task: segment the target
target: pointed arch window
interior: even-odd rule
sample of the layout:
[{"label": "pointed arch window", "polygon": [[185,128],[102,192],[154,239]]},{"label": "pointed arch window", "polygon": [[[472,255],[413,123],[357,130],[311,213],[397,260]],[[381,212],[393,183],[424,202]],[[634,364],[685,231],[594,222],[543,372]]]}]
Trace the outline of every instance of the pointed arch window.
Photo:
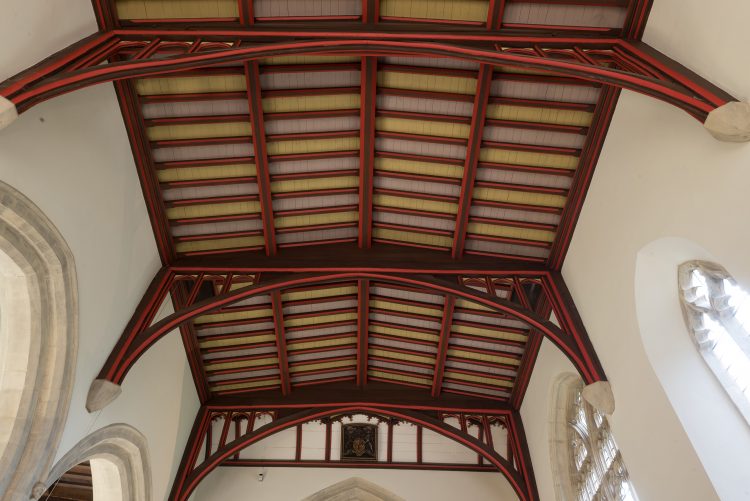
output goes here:
[{"label": "pointed arch window", "polygon": [[553,471],[556,482],[557,498],[561,500],[592,501],[638,501],[620,452],[611,433],[606,416],[594,409],[582,396],[583,382],[577,375],[567,374],[558,379],[553,421]]},{"label": "pointed arch window", "polygon": [[678,276],[681,303],[687,326],[700,353],[745,419],[750,425],[750,294],[741,288],[725,269],[717,264],[704,261],[690,261],[680,265]]}]

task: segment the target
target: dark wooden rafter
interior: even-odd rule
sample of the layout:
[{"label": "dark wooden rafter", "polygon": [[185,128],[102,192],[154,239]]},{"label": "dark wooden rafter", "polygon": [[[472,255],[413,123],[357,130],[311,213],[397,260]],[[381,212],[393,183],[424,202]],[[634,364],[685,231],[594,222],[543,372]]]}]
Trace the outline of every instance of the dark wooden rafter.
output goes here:
[{"label": "dark wooden rafter", "polygon": [[375,153],[375,134],[377,78],[377,57],[363,57],[361,65],[360,149],[359,210],[359,245],[363,248],[370,248],[372,244],[373,185]]},{"label": "dark wooden rafter", "polygon": [[281,383],[282,394],[287,395],[291,390],[289,367],[287,352],[287,346],[282,299],[280,290],[276,290],[271,293],[273,316],[275,330],[277,351],[279,370],[279,375]]},{"label": "dark wooden rafter", "polygon": [[370,281],[367,279],[362,279],[357,281],[358,292],[357,296],[358,300],[357,314],[358,318],[357,364],[357,372],[356,381],[359,386],[363,386],[367,384],[368,372],[368,367],[369,307]]},{"label": "dark wooden rafter", "polygon": [[245,74],[247,82],[247,94],[248,98],[254,150],[262,221],[264,230],[266,253],[273,256],[276,252],[276,237],[268,159],[266,144],[266,137],[259,66],[257,61],[249,61],[244,63]]},{"label": "dark wooden rafter", "polygon": [[436,357],[436,361],[434,370],[432,388],[431,392],[434,398],[440,396],[443,382],[443,375],[445,368],[446,361],[451,332],[451,327],[453,319],[453,314],[456,302],[455,297],[450,295],[445,298],[438,350]]},{"label": "dark wooden rafter", "polygon": [[482,64],[477,79],[477,86],[474,101],[470,132],[462,181],[452,251],[453,258],[459,258],[463,255],[473,195],[477,169],[479,163],[480,153],[483,140],[483,134],[487,109],[493,77],[493,66]]},{"label": "dark wooden rafter", "polygon": [[138,96],[133,87],[133,83],[128,81],[118,81],[114,84],[134,158],[151,225],[155,238],[162,264],[166,264],[175,258],[175,252],[171,240],[170,230],[165,215],[166,211],[163,200],[159,193],[159,184],[154,166],[154,162],[140,109]]},{"label": "dark wooden rafter", "polygon": [[514,454],[519,470],[524,477],[524,484],[527,489],[529,499],[538,499],[539,495],[533,469],[533,464],[531,458],[526,435],[522,420],[519,411],[516,410],[506,418],[506,423],[508,427],[509,445],[515,448]]},{"label": "dark wooden rafter", "polygon": [[548,260],[548,264],[551,269],[560,270],[570,245],[575,227],[581,212],[585,198],[592,180],[595,167],[598,161],[620,94],[620,89],[610,86],[604,86],[599,99],[590,129],[591,131],[584,146],[565,208],[562,213],[558,231],[553,242]]},{"label": "dark wooden rafter", "polygon": [[[555,272],[532,272],[520,270],[505,270],[506,275],[535,276],[542,281],[545,293],[549,295],[551,303],[563,327],[559,328],[535,312],[516,303],[460,285],[455,276],[436,278],[430,275],[407,275],[355,270],[318,273],[291,272],[260,283],[251,285],[220,294],[179,310],[151,326],[134,320],[123,334],[120,342],[102,370],[99,377],[120,384],[128,371],[139,357],[155,342],[168,332],[183,323],[260,294],[278,294],[280,290],[291,287],[300,287],[323,283],[333,284],[344,281],[359,280],[370,280],[423,289],[429,293],[436,293],[469,300],[520,320],[541,332],[561,349],[579,370],[583,379],[588,383],[604,379],[604,374],[562,280]],[[133,319],[139,319],[150,314],[155,307],[153,298],[148,297],[142,302],[143,306],[137,311]],[[167,282],[177,274],[175,270],[161,272],[168,277]],[[225,269],[223,273],[231,273],[239,270]]]},{"label": "dark wooden rafter", "polygon": [[[185,501],[203,479],[218,466],[230,464],[245,465],[243,460],[231,459],[243,449],[283,430],[293,428],[299,430],[303,423],[328,419],[333,416],[359,413],[404,421],[417,426],[419,436],[421,429],[426,428],[458,443],[478,453],[494,468],[505,476],[521,500],[537,500],[536,486],[528,483],[533,481],[533,472],[522,471],[527,465],[520,461],[515,464],[501,456],[483,437],[477,438],[458,428],[454,428],[417,405],[382,405],[371,401],[367,394],[360,392],[358,401],[326,406],[288,407],[284,410],[277,410],[269,406],[261,408],[259,403],[254,404],[263,412],[270,412],[275,418],[269,423],[253,430],[249,425],[244,433],[225,443],[220,440],[216,449],[207,444],[204,458],[200,458],[204,437],[208,435],[213,416],[218,412],[225,421],[232,421],[234,414],[245,414],[254,411],[246,406],[228,407],[224,405],[215,405],[211,402],[200,409],[169,497],[170,501]],[[507,411],[496,408],[485,412],[493,416],[506,416],[506,422],[510,415]],[[515,438],[514,442],[519,454],[523,454],[524,441]],[[418,452],[418,460],[414,465],[404,464],[399,466],[404,467],[429,468],[424,463],[420,464]],[[437,406],[438,414],[450,409]],[[453,469],[456,465],[450,465],[447,469]],[[301,437],[298,431],[298,442]]]},{"label": "dark wooden rafter", "polygon": [[[210,395],[207,378],[202,360],[196,332],[192,322],[186,322],[180,325],[180,331],[192,376],[200,402],[204,404]],[[187,307],[194,303],[203,281],[203,276],[202,274],[197,277],[193,286],[188,292],[184,284],[180,283],[176,283],[172,291],[172,296],[174,304],[179,308]]]},{"label": "dark wooden rafter", "polygon": [[[19,112],[52,97],[100,82],[148,76],[226,63],[251,61],[292,52],[298,54],[355,52],[363,56],[404,53],[452,57],[481,63],[533,69],[629,89],[669,102],[702,121],[710,111],[735,99],[725,92],[641,42],[614,38],[538,37],[510,36],[494,32],[481,33],[461,31],[421,32],[364,30],[360,23],[357,29],[349,32],[343,24],[338,30],[305,30],[305,39],[299,39],[299,32],[288,32],[272,28],[257,28],[251,32],[225,29],[209,30],[120,29],[96,34],[58,53],[36,66],[0,84],[0,94],[15,104]],[[157,46],[151,56],[142,59],[99,64],[125,51],[132,51],[133,43]],[[159,55],[159,45],[184,46],[186,53],[164,58]],[[213,43],[209,52],[188,52],[197,40]],[[248,38],[266,43],[243,44]],[[80,68],[70,72],[71,65]],[[471,46],[460,45],[469,41]]]}]

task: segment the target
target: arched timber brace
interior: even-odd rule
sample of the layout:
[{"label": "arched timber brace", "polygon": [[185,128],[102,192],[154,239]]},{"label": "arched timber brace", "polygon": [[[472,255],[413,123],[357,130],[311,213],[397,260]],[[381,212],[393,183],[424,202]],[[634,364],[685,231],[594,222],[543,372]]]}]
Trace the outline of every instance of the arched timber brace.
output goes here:
[{"label": "arched timber brace", "polygon": [[510,36],[496,32],[479,33],[461,30],[431,33],[412,31],[363,30],[358,25],[356,29],[327,30],[313,29],[305,30],[305,39],[299,39],[299,33],[261,27],[250,30],[207,30],[121,29],[96,33],[61,51],[0,85],[0,93],[9,108],[8,114],[16,114],[55,96],[97,83],[172,73],[234,62],[255,61],[273,56],[307,54],[410,55],[453,57],[482,64],[539,70],[636,91],[673,104],[703,122],[712,111],[736,100],[728,94],[642,42],[613,38],[593,38],[526,36]]},{"label": "arched timber brace", "polygon": [[[198,269],[185,266],[163,269],[157,276],[99,375],[97,381],[120,385],[136,361],[146,350],[167,333],[184,323],[194,320],[202,315],[211,314],[250,298],[265,295],[277,297],[286,289],[352,282],[393,284],[429,294],[442,296],[447,301],[461,300],[526,325],[548,338],[572,361],[587,384],[606,379],[604,373],[562,279],[558,273],[537,269],[476,270],[440,271],[437,277],[429,267],[406,274],[385,266],[379,269],[363,271],[359,267],[309,271],[316,266],[310,261],[310,268],[284,271],[275,266],[253,270],[242,268],[216,268],[203,262]],[[261,273],[267,278],[228,292],[221,289],[216,295],[202,300],[187,302],[174,313],[155,323],[149,324],[161,299],[172,283],[191,277],[199,276],[205,278],[210,275],[228,277],[235,273]],[[503,280],[524,280],[535,284],[551,306],[560,324],[559,328],[532,309],[522,293],[520,301],[506,299],[463,285],[461,280],[475,276],[487,277],[488,274]],[[450,337],[450,329],[442,328],[439,337],[446,342],[440,348],[440,356],[436,364],[436,380],[429,385],[438,396],[445,363],[445,345]],[[359,343],[358,365],[366,363],[368,348],[361,334]],[[281,381],[288,386],[288,364],[282,364]],[[364,382],[365,368],[359,367],[360,380]],[[356,309],[367,313],[366,304]],[[91,392],[97,393],[99,386],[94,385]],[[99,400],[90,393],[90,400]],[[275,270],[275,276],[266,273]],[[358,296],[362,298],[362,286]],[[109,402],[101,401],[102,407]]]},{"label": "arched timber brace", "polygon": [[[468,411],[457,408],[438,409],[434,408],[418,409],[408,405],[401,407],[366,402],[367,397],[363,396],[363,401],[335,406],[277,409],[259,404],[249,408],[237,407],[229,408],[215,405],[203,406],[197,416],[169,497],[170,501],[186,501],[201,481],[217,467],[234,459],[238,467],[243,461],[235,459],[242,450],[268,437],[287,429],[318,420],[325,420],[336,416],[361,414],[388,418],[413,424],[420,429],[428,429],[472,450],[505,476],[521,500],[532,501],[539,499],[520,420],[517,414],[506,410]],[[508,431],[508,459],[498,453],[489,436],[488,419],[501,419]],[[470,435],[464,428],[467,419],[472,419],[480,423],[480,438]],[[258,413],[272,416],[271,422],[253,429],[253,423]],[[455,417],[461,422],[461,428],[452,427],[439,417]],[[235,416],[247,419],[244,434],[241,426],[231,427]],[[212,433],[212,421],[217,418],[224,423],[219,434]],[[410,465],[406,463],[399,466],[419,468],[419,464]]]}]

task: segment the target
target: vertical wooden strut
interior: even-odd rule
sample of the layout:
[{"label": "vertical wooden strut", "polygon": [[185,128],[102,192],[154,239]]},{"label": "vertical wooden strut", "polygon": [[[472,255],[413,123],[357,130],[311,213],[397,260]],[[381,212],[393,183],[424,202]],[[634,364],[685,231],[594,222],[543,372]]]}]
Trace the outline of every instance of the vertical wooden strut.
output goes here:
[{"label": "vertical wooden strut", "polygon": [[358,280],[358,323],[357,362],[357,374],[356,381],[359,386],[363,386],[367,384],[368,367],[369,331],[369,285],[370,281],[366,279]]},{"label": "vertical wooden strut", "polygon": [[282,304],[280,291],[276,290],[271,293],[273,314],[275,328],[279,368],[282,393],[286,396],[291,390],[288,359],[287,358],[287,351],[285,330]]},{"label": "vertical wooden strut", "polygon": [[432,396],[436,397],[440,395],[442,387],[443,377],[450,338],[451,328],[455,303],[455,296],[446,296],[443,313],[438,350],[433,378],[432,389]]},{"label": "vertical wooden strut", "polygon": [[472,119],[463,174],[452,252],[452,258],[459,258],[463,255],[476,175],[481,149],[486,112],[492,82],[493,70],[492,66],[484,64],[480,66],[477,82],[477,88],[474,102]]},{"label": "vertical wooden strut", "polygon": [[249,103],[252,132],[252,140],[254,148],[258,187],[260,199],[260,206],[265,238],[266,255],[276,255],[275,225],[274,221],[266,140],[259,72],[259,65],[256,60],[244,64],[248,89],[247,93]]},{"label": "vertical wooden strut", "polygon": [[507,417],[509,444],[512,442],[515,450],[517,468],[522,475],[528,494],[528,499],[539,500],[539,495],[525,431],[519,411],[515,411]]},{"label": "vertical wooden strut", "polygon": [[[180,325],[180,331],[191,372],[201,404],[206,402],[210,393],[204,366],[202,362],[199,344],[193,322],[187,322]],[[173,300],[177,308],[187,307],[193,303],[202,283],[202,276],[199,276],[190,292],[186,292],[184,284],[176,283],[172,294]]]},{"label": "vertical wooden strut", "polygon": [[377,57],[363,57],[361,68],[360,149],[359,225],[359,247],[364,248],[370,248],[372,241],[373,188],[375,144],[376,99],[377,77]]}]

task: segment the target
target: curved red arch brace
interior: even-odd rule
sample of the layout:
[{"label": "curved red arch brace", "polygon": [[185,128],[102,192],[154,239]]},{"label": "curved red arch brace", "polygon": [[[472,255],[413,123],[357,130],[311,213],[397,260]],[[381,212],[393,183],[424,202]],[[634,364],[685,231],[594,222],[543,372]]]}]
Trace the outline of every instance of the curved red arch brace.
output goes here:
[{"label": "curved red arch brace", "polygon": [[567,333],[547,320],[540,318],[532,311],[505,300],[468,288],[463,288],[449,282],[443,282],[427,277],[411,277],[369,272],[342,272],[319,274],[298,274],[266,283],[241,288],[200,302],[168,316],[137,334],[125,344],[125,355],[120,357],[117,363],[102,373],[101,378],[120,384],[137,359],[152,345],[162,337],[182,323],[222,307],[230,305],[252,296],[269,293],[283,288],[329,282],[337,282],[352,279],[371,279],[416,286],[463,298],[483,305],[494,310],[507,314],[536,328],[561,349],[579,371],[583,379],[588,383],[603,379],[603,374],[599,374],[595,367],[585,363],[580,353],[566,342]]},{"label": "curved red arch brace", "polygon": [[522,477],[511,463],[477,439],[436,419],[403,410],[396,410],[374,406],[349,406],[330,409],[302,411],[272,422],[256,430],[225,445],[187,475],[183,472],[182,478],[178,475],[169,498],[170,501],[186,501],[201,481],[225,460],[249,446],[263,439],[299,424],[334,415],[356,412],[378,414],[404,420],[424,427],[471,449],[486,459],[504,475],[522,501],[534,501],[533,489],[526,485]]},{"label": "curved red arch brace", "polygon": [[[284,54],[320,54],[349,52],[354,51],[361,56],[390,54],[435,55],[457,58],[480,63],[536,69],[633,90],[676,105],[696,117],[705,117],[707,113],[727,102],[725,98],[718,96],[708,89],[686,91],[675,83],[607,67],[558,59],[454,45],[432,41],[379,40],[368,39],[330,39],[270,43],[259,46],[236,48],[153,59],[110,63],[105,65],[89,67],[64,74],[53,76],[30,88],[24,90],[23,83],[33,81],[33,74],[14,81],[2,91],[21,111],[54,96],[101,82],[163,74],[219,64],[261,59]],[[36,79],[45,77],[43,72]]]}]

